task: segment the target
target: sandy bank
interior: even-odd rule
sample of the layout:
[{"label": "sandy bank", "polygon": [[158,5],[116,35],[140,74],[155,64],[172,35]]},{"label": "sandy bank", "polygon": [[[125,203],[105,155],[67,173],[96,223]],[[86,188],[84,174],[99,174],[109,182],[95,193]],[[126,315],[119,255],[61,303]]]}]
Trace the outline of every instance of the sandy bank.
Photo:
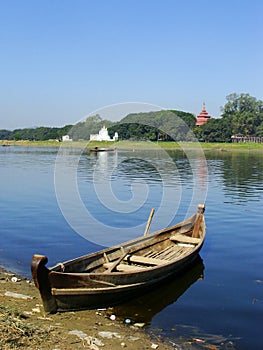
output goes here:
[{"label": "sandy bank", "polygon": [[90,349],[96,350],[105,349],[116,350],[125,348],[133,350],[144,349],[160,349],[164,350],[175,349],[169,344],[165,343],[159,338],[153,335],[148,335],[138,326],[125,324],[119,320],[111,320],[112,313],[110,309],[106,310],[92,310],[63,313],[58,313],[53,315],[45,314],[38,292],[32,282],[0,268],[0,348],[4,350],[11,349],[30,349],[53,350]]}]

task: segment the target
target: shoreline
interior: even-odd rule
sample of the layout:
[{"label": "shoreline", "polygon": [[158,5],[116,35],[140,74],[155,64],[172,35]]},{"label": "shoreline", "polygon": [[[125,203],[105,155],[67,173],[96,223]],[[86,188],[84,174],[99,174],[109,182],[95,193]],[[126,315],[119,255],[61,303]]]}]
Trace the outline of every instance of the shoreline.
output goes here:
[{"label": "shoreline", "polygon": [[263,152],[263,143],[227,143],[185,142],[161,142],[139,141],[123,141],[113,142],[83,141],[59,142],[54,140],[46,141],[30,141],[24,140],[18,141],[4,140],[0,140],[0,146],[5,147],[14,146],[35,147],[74,148],[91,149],[95,147],[102,148],[113,148],[119,150],[155,150],[159,148],[166,150],[183,150],[200,151],[201,148],[205,152],[213,151],[226,152]]},{"label": "shoreline", "polygon": [[201,338],[197,332],[187,332],[187,327],[182,333],[182,330],[176,333],[176,329],[173,330],[175,333],[172,339],[164,335],[162,329],[149,329],[149,325],[142,323],[126,323],[121,317],[114,315],[114,308],[82,310],[78,311],[60,312],[53,314],[45,313],[39,293],[31,279],[23,277],[6,269],[0,264],[0,349],[5,350],[15,349],[42,350],[77,350],[83,349],[102,350],[119,350],[123,349],[136,350],[147,350],[156,349],[160,350],[189,349],[216,349],[221,346],[230,344],[231,348],[235,348],[232,342],[223,336],[203,333]]},{"label": "shoreline", "polygon": [[50,350],[51,349],[71,350],[72,348],[77,349],[83,349],[87,348],[94,349],[116,350],[125,348],[133,350],[142,349],[155,349],[170,350],[175,348],[156,335],[152,332],[148,334],[145,329],[135,325],[127,325],[116,317],[116,321],[112,316],[110,308],[101,310],[88,310],[50,314],[45,313],[37,290],[32,281],[28,279],[6,270],[0,265],[0,312],[1,316],[0,323],[0,348],[4,350],[16,348]]}]

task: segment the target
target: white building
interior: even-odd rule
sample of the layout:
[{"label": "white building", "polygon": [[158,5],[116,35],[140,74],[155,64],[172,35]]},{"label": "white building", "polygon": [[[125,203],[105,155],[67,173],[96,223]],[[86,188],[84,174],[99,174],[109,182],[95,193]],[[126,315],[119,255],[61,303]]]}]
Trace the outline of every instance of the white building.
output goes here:
[{"label": "white building", "polygon": [[113,139],[111,139],[108,133],[108,131],[106,127],[104,125],[101,130],[100,129],[99,134],[91,134],[90,136],[90,140],[93,141],[117,141],[118,139],[118,134],[119,133],[115,132]]},{"label": "white building", "polygon": [[70,135],[66,135],[62,136],[62,141],[65,142],[72,141],[72,139],[68,136]]}]

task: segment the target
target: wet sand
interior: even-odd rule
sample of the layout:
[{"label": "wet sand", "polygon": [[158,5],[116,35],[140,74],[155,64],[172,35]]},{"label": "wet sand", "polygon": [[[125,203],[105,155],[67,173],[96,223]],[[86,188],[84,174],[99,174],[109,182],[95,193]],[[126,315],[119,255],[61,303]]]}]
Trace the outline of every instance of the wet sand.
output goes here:
[{"label": "wet sand", "polygon": [[51,315],[45,313],[41,301],[39,294],[32,281],[22,278],[10,272],[0,269],[0,348],[4,350],[7,349],[35,349],[52,350],[91,349],[96,350],[103,349],[107,350],[130,349],[134,350],[143,349],[160,349],[164,350],[175,349],[171,344],[167,343],[153,334],[149,336],[140,325],[126,325],[117,318],[114,320],[111,319],[112,314],[111,309],[103,310],[89,310],[74,312],[59,313]]}]

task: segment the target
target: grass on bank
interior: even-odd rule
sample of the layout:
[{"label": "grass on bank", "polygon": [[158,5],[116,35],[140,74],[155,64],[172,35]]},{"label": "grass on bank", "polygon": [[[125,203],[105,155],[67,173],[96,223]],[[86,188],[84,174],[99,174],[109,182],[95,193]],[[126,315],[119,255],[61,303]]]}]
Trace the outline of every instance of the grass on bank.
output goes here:
[{"label": "grass on bank", "polygon": [[59,142],[55,140],[41,141],[37,141],[19,140],[21,141],[0,140],[0,145],[5,146],[21,146],[50,147],[80,148],[91,149],[95,147],[104,148],[113,148],[126,150],[133,149],[154,149],[158,148],[174,150],[179,149],[195,149],[201,146],[203,150],[235,151],[263,151],[263,143],[250,143],[252,142],[244,143],[208,143],[204,142],[200,143],[196,142],[161,142],[139,141],[123,141],[113,142],[101,141],[103,142],[95,141],[81,141],[63,142]]},{"label": "grass on bank", "polygon": [[16,310],[6,305],[0,305],[0,348],[4,350],[5,349],[18,349],[35,346],[40,346],[42,342],[46,341],[50,335],[50,329],[47,327],[39,327],[34,325],[27,322],[27,316]]}]

